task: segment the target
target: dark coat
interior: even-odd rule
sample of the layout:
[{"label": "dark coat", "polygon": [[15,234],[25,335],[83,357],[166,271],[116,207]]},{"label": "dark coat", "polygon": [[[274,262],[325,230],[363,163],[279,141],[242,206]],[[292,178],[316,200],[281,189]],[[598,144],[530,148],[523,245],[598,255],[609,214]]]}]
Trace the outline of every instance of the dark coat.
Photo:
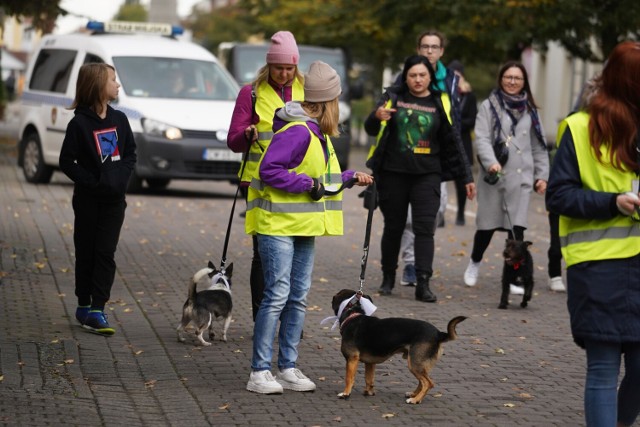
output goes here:
[{"label": "dark coat", "polygon": [[[570,266],[567,270],[568,294],[567,304],[570,316],[572,334],[575,342],[583,348],[585,339],[619,343],[640,342],[640,254],[629,258],[584,262]],[[551,211],[560,215],[608,219],[619,214],[615,204],[615,194],[594,191],[584,192],[581,188],[581,182],[574,144],[570,131],[566,131],[562,139],[553,164],[546,196],[547,208]]]},{"label": "dark coat", "polygon": [[[466,184],[474,182],[470,165],[466,155],[461,137],[450,124],[440,98],[440,93],[434,92],[434,99],[438,110],[440,114],[440,123],[445,128],[441,134],[447,136],[441,142],[441,151],[439,155],[439,159],[441,164],[441,180],[445,181],[460,180]],[[377,135],[380,129],[380,121],[375,117],[375,113],[378,107],[385,104],[390,98],[392,102],[391,108],[395,108],[398,97],[403,89],[399,87],[393,86],[386,90],[384,94],[366,120],[364,126],[367,133],[373,136]],[[378,142],[378,146],[372,157],[367,161],[367,166],[372,169],[374,175],[384,168],[384,150],[388,141],[391,127],[387,126],[383,134]]]}]

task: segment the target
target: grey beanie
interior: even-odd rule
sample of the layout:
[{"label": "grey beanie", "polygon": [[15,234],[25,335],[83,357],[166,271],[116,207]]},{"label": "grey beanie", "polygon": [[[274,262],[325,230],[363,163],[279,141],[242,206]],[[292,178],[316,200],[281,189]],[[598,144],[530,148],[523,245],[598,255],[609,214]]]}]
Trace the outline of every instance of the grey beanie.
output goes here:
[{"label": "grey beanie", "polygon": [[315,61],[310,65],[308,73],[305,74],[304,89],[304,100],[310,102],[325,102],[333,100],[341,95],[341,81],[340,77],[332,67],[321,61]]}]

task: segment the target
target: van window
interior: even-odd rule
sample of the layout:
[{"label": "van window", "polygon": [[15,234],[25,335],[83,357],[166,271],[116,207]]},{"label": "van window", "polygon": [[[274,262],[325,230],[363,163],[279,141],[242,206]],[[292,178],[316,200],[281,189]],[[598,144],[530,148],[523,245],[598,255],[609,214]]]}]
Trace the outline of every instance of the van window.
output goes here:
[{"label": "van window", "polygon": [[94,63],[104,63],[105,61],[103,59],[96,55],[89,53],[87,53],[84,60],[83,64]]},{"label": "van window", "polygon": [[237,90],[234,83],[217,63],[206,61],[170,58],[150,57],[113,57],[114,63],[119,79],[126,94],[132,97],[214,100],[236,100]]},{"label": "van window", "polygon": [[72,50],[52,49],[43,49],[38,56],[31,77],[29,88],[33,90],[38,90],[62,93],[66,92],[72,68],[77,52]]}]

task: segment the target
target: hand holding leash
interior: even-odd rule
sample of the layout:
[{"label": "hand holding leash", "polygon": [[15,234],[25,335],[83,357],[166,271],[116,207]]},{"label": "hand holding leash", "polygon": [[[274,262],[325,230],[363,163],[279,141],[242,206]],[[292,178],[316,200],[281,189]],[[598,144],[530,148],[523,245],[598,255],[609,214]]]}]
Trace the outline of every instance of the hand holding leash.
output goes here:
[{"label": "hand holding leash", "polygon": [[256,126],[252,124],[252,125],[248,126],[244,131],[246,140],[250,143],[250,144],[258,140],[258,135]]},{"label": "hand holding leash", "polygon": [[309,192],[311,197],[313,201],[318,201],[323,197],[325,193],[325,189],[323,184],[316,178],[312,178],[313,182],[313,186]]}]

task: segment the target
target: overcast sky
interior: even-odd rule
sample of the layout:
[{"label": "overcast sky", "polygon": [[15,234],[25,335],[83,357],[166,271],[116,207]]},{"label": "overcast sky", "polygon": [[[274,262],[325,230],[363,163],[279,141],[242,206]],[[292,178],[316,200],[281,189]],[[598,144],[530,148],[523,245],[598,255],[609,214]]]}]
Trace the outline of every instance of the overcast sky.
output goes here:
[{"label": "overcast sky", "polygon": [[[86,25],[88,19],[102,21],[110,20],[117,12],[122,4],[124,4],[125,0],[60,0],[60,7],[68,11],[69,15],[58,18],[54,32],[60,34],[69,33],[74,31],[78,28]],[[178,10],[178,15],[183,17],[189,14],[193,5],[202,0],[177,0]],[[141,0],[142,4],[148,5],[151,0]]]}]

